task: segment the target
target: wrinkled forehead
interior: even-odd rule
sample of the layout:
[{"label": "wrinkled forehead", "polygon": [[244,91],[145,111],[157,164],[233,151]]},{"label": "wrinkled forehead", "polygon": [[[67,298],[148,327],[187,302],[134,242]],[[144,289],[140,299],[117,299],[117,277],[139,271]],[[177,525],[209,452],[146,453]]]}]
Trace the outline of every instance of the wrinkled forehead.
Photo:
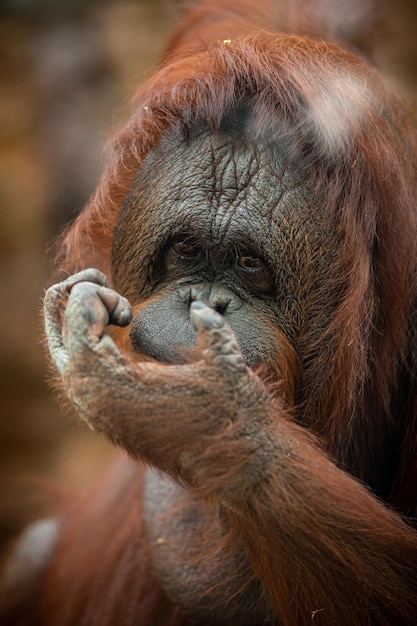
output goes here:
[{"label": "wrinkled forehead", "polygon": [[327,259],[337,247],[335,224],[326,203],[310,190],[308,179],[300,177],[292,164],[285,160],[279,145],[256,143],[228,135],[203,131],[192,136],[178,135],[166,136],[145,158],[119,212],[114,229],[112,264],[114,278],[124,285],[126,265],[132,264],[134,272],[144,276],[151,275],[153,266],[161,262],[164,251],[175,236],[192,235],[205,250],[227,259],[236,250],[246,249],[263,259],[278,272],[289,265],[296,281],[301,270],[297,269],[302,263],[311,265],[311,271],[321,263],[320,258]]},{"label": "wrinkled forehead", "polygon": [[308,189],[306,182],[301,180],[296,171],[286,160],[278,144],[255,143],[230,135],[200,131],[188,136],[170,135],[162,139],[158,146],[147,155],[138,173],[130,193],[147,205],[151,195],[156,219],[170,222],[179,220],[182,228],[195,232],[202,231],[209,238],[223,241],[234,238],[235,231],[247,232],[248,227],[257,229],[260,236],[278,225],[288,211],[301,213],[309,220],[307,208],[311,201],[312,194]]}]

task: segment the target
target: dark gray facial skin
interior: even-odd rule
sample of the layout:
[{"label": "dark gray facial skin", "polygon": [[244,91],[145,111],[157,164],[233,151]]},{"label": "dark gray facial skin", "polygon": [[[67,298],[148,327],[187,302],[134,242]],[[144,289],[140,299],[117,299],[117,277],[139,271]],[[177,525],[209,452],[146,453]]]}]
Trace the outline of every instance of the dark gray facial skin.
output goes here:
[{"label": "dark gray facial skin", "polygon": [[338,247],[333,220],[326,212],[326,207],[284,161],[280,147],[263,142],[254,143],[229,134],[200,131],[190,137],[168,136],[145,159],[120,212],[114,233],[113,284],[134,304],[143,302],[132,324],[131,339],[135,349],[162,362],[179,363],[195,358],[195,333],[189,319],[189,305],[194,300],[202,300],[223,314],[233,329],[249,366],[254,368],[277,357],[279,351],[277,329],[303,359],[303,345],[311,339],[316,342],[331,320],[340,292],[334,265]]}]

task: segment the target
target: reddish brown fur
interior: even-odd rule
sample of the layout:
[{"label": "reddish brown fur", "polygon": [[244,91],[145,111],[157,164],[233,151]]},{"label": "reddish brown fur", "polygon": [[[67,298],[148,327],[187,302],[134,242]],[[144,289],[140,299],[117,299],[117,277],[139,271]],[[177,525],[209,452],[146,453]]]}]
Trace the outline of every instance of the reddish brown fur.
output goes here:
[{"label": "reddish brown fur", "polygon": [[[310,480],[294,491],[291,476],[269,475],[256,487],[256,497],[229,509],[231,531],[223,547],[244,543],[253,572],[272,601],[273,611],[286,626],[307,624],[412,625],[417,617],[417,535],[400,517],[417,515],[417,409],[415,371],[417,358],[415,310],[417,249],[415,135],[403,110],[372,69],[344,48],[304,35],[333,34],[335,30],[313,2],[315,25],[310,28],[305,3],[210,0],[197,9],[173,35],[157,72],[137,93],[132,121],[112,140],[107,170],[93,199],[65,237],[62,267],[68,274],[87,266],[96,266],[111,277],[110,250],[116,214],[144,157],[167,129],[202,118],[218,129],[225,109],[242,94],[258,97],[257,132],[276,132],[286,137],[301,168],[308,169],[317,190],[325,192],[330,214],[339,215],[345,233],[339,267],[346,268],[347,293],[327,336],[333,348],[330,379],[321,381],[319,359],[297,410],[298,426],[279,400],[284,389],[290,405],[299,365],[289,345],[285,352],[284,383],[270,386],[276,400],[269,422],[293,444],[291,452],[299,477],[308,471]],[[120,465],[112,477],[69,512],[60,548],[44,584],[47,591],[40,608],[40,625],[114,626],[135,624],[177,626],[191,623],[167,599],[152,572],[139,504],[142,498],[141,466]],[[336,147],[317,120],[304,114],[331,84],[336,108],[358,96],[362,124],[347,115],[347,130]],[[374,474],[375,456],[396,422],[402,421],[402,451],[392,474],[382,482]],[[233,485],[253,451],[237,442],[232,429],[214,436],[206,457],[227,444],[231,461],[228,478]],[[209,406],[206,400],[181,425],[182,438],[192,442],[201,438],[202,424],[210,433]],[[182,443],[171,441],[167,419],[158,435],[170,474]],[[199,486],[199,496],[212,504],[222,486],[225,474]],[[377,485],[385,505],[338,468]],[[283,371],[280,363],[259,375],[276,383]],[[317,378],[323,388],[317,413],[311,411]],[[125,330],[114,333],[123,350],[130,351]],[[269,26],[302,34],[289,36],[265,29]],[[308,336],[304,338],[312,355],[316,347]],[[85,533],[80,544],[71,543],[80,532]],[[26,621],[9,623],[35,624],[34,614]],[[345,84],[344,76],[354,75],[354,83]],[[275,130],[277,110],[283,121]],[[157,405],[161,415],[168,414],[168,408]],[[298,583],[298,567],[303,573],[303,584]],[[152,416],[158,409],[146,406]],[[367,600],[382,603],[368,607]],[[271,525],[271,512],[278,514]]]},{"label": "reddish brown fur", "polygon": [[[366,452],[378,445],[375,424],[389,420],[391,391],[397,380],[399,363],[406,359],[410,295],[414,289],[416,229],[414,175],[415,136],[402,107],[386,89],[376,73],[350,53],[333,44],[296,36],[280,36],[262,29],[271,4],[245,2],[241,11],[221,3],[220,18],[208,24],[208,35],[204,37],[207,8],[198,9],[191,22],[198,26],[200,12],[204,21],[196,35],[188,34],[187,24],[175,35],[159,70],[139,91],[135,99],[135,113],[129,123],[112,142],[109,166],[92,201],[65,239],[65,268],[68,273],[87,266],[97,267],[111,277],[110,256],[112,230],[117,211],[143,158],[166,129],[182,120],[207,119],[215,129],[243,80],[244,90],[257,93],[260,103],[259,127],[274,129],[274,111],[282,109],[288,113],[288,127],[274,132],[287,132],[296,152],[307,144],[311,148],[304,164],[314,172],[317,188],[326,190],[329,211],[340,212],[346,225],[345,259],[340,261],[351,269],[349,294],[333,326],[336,347],[327,394],[322,395],[323,407],[312,427],[326,442],[326,447],[343,462],[354,461],[356,474],[363,475]],[[353,72],[373,94],[373,100],[361,102],[363,124],[344,139],[344,149],[329,162],[329,147],[319,133],[316,137],[303,112],[304,103],[310,103],[336,72]],[[221,43],[225,33],[233,33],[239,33],[228,46]],[[368,413],[372,413],[372,434],[367,434]],[[284,24],[297,28],[289,13]],[[380,238],[385,243],[374,253],[374,245]],[[219,36],[215,37],[211,31],[214,25]],[[350,97],[343,91],[335,97]],[[381,117],[384,109],[391,119]],[[374,312],[378,295],[378,314]],[[370,382],[373,392],[366,393]],[[214,1],[208,7],[218,6]]]}]

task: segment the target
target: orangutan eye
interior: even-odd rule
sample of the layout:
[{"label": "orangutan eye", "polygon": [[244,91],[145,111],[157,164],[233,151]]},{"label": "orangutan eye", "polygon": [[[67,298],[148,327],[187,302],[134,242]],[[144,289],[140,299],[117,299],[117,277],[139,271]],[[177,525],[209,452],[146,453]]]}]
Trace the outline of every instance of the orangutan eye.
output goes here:
[{"label": "orangutan eye", "polygon": [[272,293],[274,289],[274,278],[270,270],[262,258],[245,251],[240,251],[236,258],[236,271],[250,286],[254,293],[257,293],[261,295],[267,295]]},{"label": "orangutan eye", "polygon": [[183,259],[193,259],[197,258],[200,254],[202,249],[198,241],[192,236],[181,236],[172,243],[171,247],[174,253],[179,257]]},{"label": "orangutan eye", "polygon": [[241,268],[248,271],[256,271],[260,269],[265,267],[264,262],[259,257],[248,255],[243,255],[237,258],[237,265]]}]

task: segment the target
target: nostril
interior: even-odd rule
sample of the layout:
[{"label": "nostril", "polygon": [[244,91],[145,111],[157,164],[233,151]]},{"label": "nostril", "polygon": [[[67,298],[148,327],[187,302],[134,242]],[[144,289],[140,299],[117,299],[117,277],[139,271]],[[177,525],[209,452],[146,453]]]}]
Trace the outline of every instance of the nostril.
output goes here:
[{"label": "nostril", "polygon": [[226,304],[216,304],[213,306],[212,307],[215,311],[222,315],[224,315],[226,311],[228,304],[228,303]]}]

